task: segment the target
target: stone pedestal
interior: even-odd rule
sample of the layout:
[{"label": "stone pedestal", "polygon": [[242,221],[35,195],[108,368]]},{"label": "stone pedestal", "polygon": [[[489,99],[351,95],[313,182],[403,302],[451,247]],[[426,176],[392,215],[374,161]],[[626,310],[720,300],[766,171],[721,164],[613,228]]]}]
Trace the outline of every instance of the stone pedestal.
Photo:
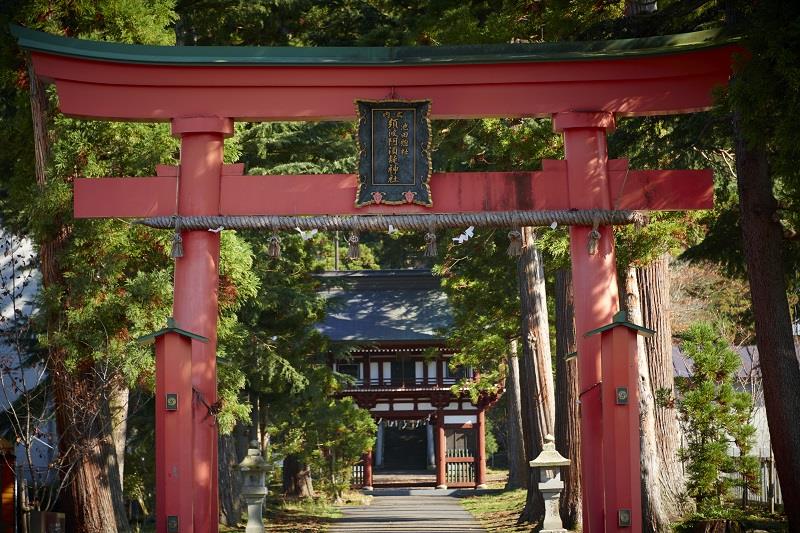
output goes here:
[{"label": "stone pedestal", "polygon": [[538,487],[544,501],[545,515],[543,522],[543,527],[540,533],[568,533],[563,527],[559,511],[560,494],[564,487],[560,472],[561,467],[569,465],[570,461],[562,456],[555,450],[554,439],[552,435],[546,435],[545,443],[542,451],[536,459],[529,462],[530,466],[540,470]]},{"label": "stone pedestal", "polygon": [[243,498],[247,507],[248,522],[245,529],[245,533],[264,533],[265,529],[263,523],[262,509],[264,498],[266,494],[260,496],[254,495],[244,495]]},{"label": "stone pedestal", "polygon": [[[560,475],[556,474],[556,479],[552,479],[545,481],[544,476],[540,477],[540,482],[538,486],[544,501],[545,515],[543,523],[543,528],[540,533],[568,533],[563,527],[559,512],[560,496],[565,484],[560,479]],[[543,469],[542,474],[545,474]]]}]

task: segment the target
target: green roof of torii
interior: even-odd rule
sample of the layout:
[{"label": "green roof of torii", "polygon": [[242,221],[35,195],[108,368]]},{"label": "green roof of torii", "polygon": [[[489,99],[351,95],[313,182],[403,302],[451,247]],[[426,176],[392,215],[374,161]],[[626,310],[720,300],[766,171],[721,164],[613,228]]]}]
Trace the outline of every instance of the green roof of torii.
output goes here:
[{"label": "green roof of torii", "polygon": [[181,328],[177,327],[174,317],[167,317],[167,327],[161,329],[155,332],[139,337],[136,341],[142,344],[152,344],[159,337],[168,333],[175,333],[179,335],[205,343],[208,343],[208,338],[204,337]]},{"label": "green roof of torii", "polygon": [[17,39],[20,47],[27,50],[90,60],[162,65],[328,66],[390,66],[501,63],[595,60],[670,54],[720,46],[739,40],[725,35],[719,29],[672,35],[630,39],[578,42],[464,45],[460,46],[364,47],[278,47],[220,46],[157,46],[135,45],[67,38],[12,25],[11,32]]},{"label": "green roof of torii", "polygon": [[622,326],[630,329],[638,334],[648,338],[652,337],[656,332],[653,330],[633,323],[628,320],[627,313],[621,310],[614,315],[611,323],[588,332],[583,336],[588,337],[613,329],[619,326]]}]

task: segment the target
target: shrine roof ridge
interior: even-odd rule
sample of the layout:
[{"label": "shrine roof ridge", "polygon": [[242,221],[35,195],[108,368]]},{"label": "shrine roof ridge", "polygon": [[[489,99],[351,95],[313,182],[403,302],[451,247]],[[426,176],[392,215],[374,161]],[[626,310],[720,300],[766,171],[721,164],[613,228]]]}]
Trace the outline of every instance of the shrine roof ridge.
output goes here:
[{"label": "shrine roof ridge", "polygon": [[218,66],[388,66],[513,63],[618,59],[689,52],[693,50],[717,47],[736,42],[739,38],[725,34],[721,28],[681,34],[616,40],[443,46],[369,47],[166,46],[138,45],[68,38],[34,30],[11,24],[10,28],[20,47],[26,50],[89,60],[158,65]]}]

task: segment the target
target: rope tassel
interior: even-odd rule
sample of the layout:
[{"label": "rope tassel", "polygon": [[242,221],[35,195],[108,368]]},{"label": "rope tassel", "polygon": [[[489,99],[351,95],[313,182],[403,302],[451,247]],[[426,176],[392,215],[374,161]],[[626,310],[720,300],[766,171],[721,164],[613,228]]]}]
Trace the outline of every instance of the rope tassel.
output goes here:
[{"label": "rope tassel", "polygon": [[173,216],[175,227],[175,231],[173,237],[171,250],[170,255],[173,258],[180,258],[184,255],[181,231],[181,221],[180,217],[176,215],[177,216]]},{"label": "rope tassel", "polygon": [[281,257],[281,249],[280,245],[281,241],[280,237],[276,234],[273,234],[268,240],[268,256],[277,259]]},{"label": "rope tassel", "polygon": [[348,259],[360,259],[360,252],[359,237],[356,232],[351,232],[348,238]]},{"label": "rope tassel", "polygon": [[589,255],[596,255],[599,247],[599,242],[601,235],[598,229],[599,223],[596,219],[593,223],[592,229],[588,235],[588,251]]},{"label": "rope tassel", "polygon": [[438,253],[437,240],[435,232],[432,226],[425,235],[426,248],[424,256],[427,257],[437,257]]},{"label": "rope tassel", "polygon": [[522,255],[522,238],[521,231],[513,230],[508,233],[509,245],[507,251],[507,255],[510,257],[518,257]]}]

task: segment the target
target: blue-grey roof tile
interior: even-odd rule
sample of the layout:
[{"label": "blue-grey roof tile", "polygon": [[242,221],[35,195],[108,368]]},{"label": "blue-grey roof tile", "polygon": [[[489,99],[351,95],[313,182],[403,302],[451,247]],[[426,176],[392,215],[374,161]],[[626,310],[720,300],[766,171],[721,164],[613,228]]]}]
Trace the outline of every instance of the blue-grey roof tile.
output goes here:
[{"label": "blue-grey roof tile", "polygon": [[429,270],[384,270],[370,271],[327,272],[319,276],[325,288],[321,293],[329,302],[326,318],[315,327],[335,342],[351,341],[384,343],[425,342],[439,343],[445,339],[442,332],[451,326],[452,318],[448,300],[438,281]]}]

